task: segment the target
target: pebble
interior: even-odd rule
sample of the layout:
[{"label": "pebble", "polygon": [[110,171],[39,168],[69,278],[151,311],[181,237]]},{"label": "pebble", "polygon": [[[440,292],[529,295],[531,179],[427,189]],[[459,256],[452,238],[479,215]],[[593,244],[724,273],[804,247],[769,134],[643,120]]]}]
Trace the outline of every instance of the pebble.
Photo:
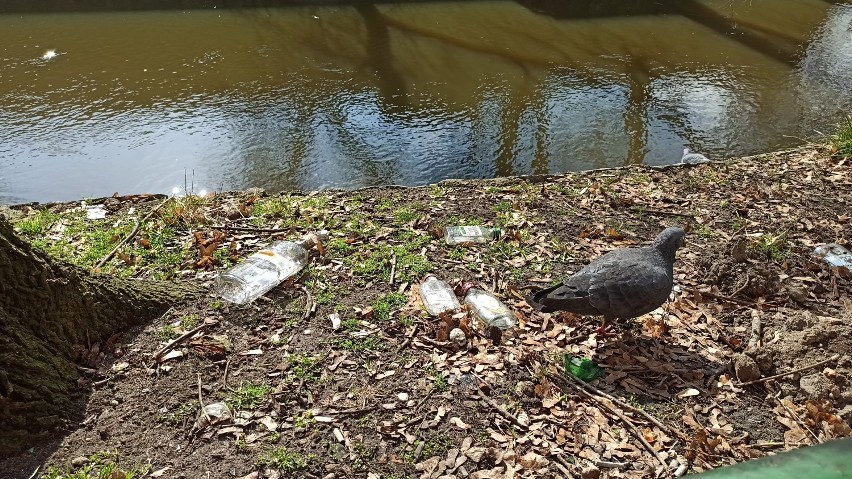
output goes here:
[{"label": "pebble", "polygon": [[398,399],[401,401],[407,401],[409,398],[409,394],[405,392],[401,392],[397,394]]},{"label": "pebble", "polygon": [[810,399],[828,399],[835,387],[834,383],[821,373],[817,373],[804,376],[800,379],[800,387],[803,392],[807,394]]},{"label": "pebble", "polygon": [[735,374],[739,381],[744,382],[752,381],[761,378],[761,372],[755,360],[749,356],[743,354],[739,354],[734,357],[733,362]]},{"label": "pebble", "polygon": [[71,462],[72,467],[77,468],[81,467],[89,463],[89,459],[86,457],[82,456],[78,456],[78,457],[73,458]]}]

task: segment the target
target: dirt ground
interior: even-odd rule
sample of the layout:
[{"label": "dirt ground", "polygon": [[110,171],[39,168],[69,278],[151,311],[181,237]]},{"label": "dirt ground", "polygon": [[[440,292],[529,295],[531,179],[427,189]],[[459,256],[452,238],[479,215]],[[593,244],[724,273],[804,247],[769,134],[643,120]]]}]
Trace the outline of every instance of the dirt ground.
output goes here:
[{"label": "dirt ground", "polygon": [[[811,253],[817,245],[834,242],[852,248],[852,165],[815,147],[664,171],[638,167],[545,177],[446,182],[433,186],[267,195],[258,191],[217,194],[173,211],[178,219],[156,210],[149,221],[167,224],[178,238],[165,245],[182,260],[169,268],[128,251],[117,255],[101,273],[197,282],[210,290],[217,272],[276,238],[292,239],[325,227],[332,233],[302,273],[246,307],[231,306],[212,295],[176,307],[147,326],[124,332],[106,353],[81,358],[80,416],[50,444],[26,445],[26,453],[0,462],[0,478],[71,477],[74,472],[114,467],[125,475],[109,477],[234,478],[314,477],[319,478],[499,478],[520,477],[643,478],[680,476],[852,434],[852,281],[848,270],[833,269]],[[531,290],[547,286],[613,248],[648,244],[664,226],[687,227],[687,246],[678,251],[674,293],[662,309],[636,319],[615,338],[598,337],[596,318],[534,312],[522,298]],[[469,311],[441,318],[428,317],[421,305],[417,284],[429,272],[450,282],[474,281],[499,296],[520,322],[496,345]],[[106,222],[136,221],[155,209],[163,198],[120,197],[91,201],[107,209]],[[440,235],[441,227],[466,224],[500,226],[503,236],[486,244],[447,246]],[[562,370],[566,356],[593,359],[605,372],[585,390]],[[80,207],[76,204],[15,206],[10,210],[19,222],[45,210],[60,214]],[[72,243],[61,220],[50,225],[49,241]],[[447,332],[457,325],[468,334],[463,344],[447,340]],[[172,340],[196,328],[194,334],[155,357]],[[213,412],[208,405],[222,402],[229,408]],[[744,384],[802,368],[801,372]]]}]

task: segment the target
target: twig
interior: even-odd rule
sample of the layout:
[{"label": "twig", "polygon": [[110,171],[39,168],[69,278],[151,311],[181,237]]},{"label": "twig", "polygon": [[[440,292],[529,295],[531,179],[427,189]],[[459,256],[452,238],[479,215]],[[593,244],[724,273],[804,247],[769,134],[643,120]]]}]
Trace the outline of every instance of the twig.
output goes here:
[{"label": "twig", "polygon": [[479,397],[484,401],[490,406],[516,426],[520,428],[524,431],[528,430],[528,426],[522,423],[513,415],[506,410],[501,408],[494,400],[486,396],[482,389],[477,386]]},{"label": "twig", "polygon": [[198,383],[198,393],[199,403],[201,410],[205,417],[208,424],[212,424],[212,420],[204,408],[205,406],[203,401],[202,392],[202,388],[201,373],[198,373],[197,377]]},{"label": "twig", "polygon": [[642,416],[650,422],[662,430],[677,433],[674,429],[662,423],[645,411],[634,407],[618,398],[598,389],[594,386],[570,374],[564,374],[563,376],[573,381],[588,391],[605,398],[616,404],[623,409]]},{"label": "twig", "polygon": [[840,354],[836,354],[827,359],[811,365],[799,368],[786,372],[742,383],[735,384],[735,386],[740,387],[756,384],[805,371],[816,368],[831,362],[836,361],[840,358]]},{"label": "twig", "polygon": [[263,228],[243,227],[223,225],[217,225],[209,227],[212,229],[217,229],[235,231],[251,232],[262,233],[275,233],[290,232],[292,228]]},{"label": "twig", "polygon": [[394,284],[396,271],[397,259],[395,252],[392,255],[390,262],[391,268],[390,274],[389,283],[392,287]]},{"label": "twig", "polygon": [[156,362],[167,352],[190,337],[208,326],[218,324],[218,321],[214,321],[210,322],[204,322],[200,325],[186,332],[177,338],[168,343],[168,344],[152,355]]},{"label": "twig", "polygon": [[399,346],[398,351],[398,352],[403,350],[413,339],[418,329],[419,323],[420,322],[415,322],[413,326],[412,330],[407,336],[406,340]]},{"label": "twig", "polygon": [[783,447],[787,445],[783,442],[767,442],[763,443],[759,443],[751,445],[751,447],[768,448]]},{"label": "twig", "polygon": [[623,462],[599,461],[595,461],[594,464],[599,468],[622,468],[626,467],[631,463]]},{"label": "twig", "polygon": [[675,216],[687,218],[694,218],[695,214],[688,214],[669,211],[656,209],[652,208],[648,208],[640,205],[632,206],[631,210],[641,213],[645,213],[658,214],[664,215]]},{"label": "twig", "polygon": [[305,293],[306,297],[305,311],[303,314],[302,319],[303,321],[307,319],[312,315],[315,310],[315,304],[313,300],[312,296],[309,291],[306,287],[302,286],[301,290]]},{"label": "twig", "polygon": [[[556,454],[555,457],[558,463],[562,464],[565,468],[570,469],[572,468],[572,465],[561,455],[563,454]],[[570,473],[566,475],[566,477],[571,478],[574,476]]]},{"label": "twig", "polygon": [[121,241],[103,258],[91,269],[93,270],[97,270],[104,266],[117,252],[120,248],[137,235],[143,222],[148,220],[155,212],[168,202],[168,199],[165,200],[151,210],[148,214],[141,219],[137,221],[135,226],[131,233]]},{"label": "twig", "polygon": [[[616,408],[604,401],[605,398],[598,397],[588,391],[584,388],[570,382],[578,392],[600,405],[616,416],[643,446],[646,450],[652,454],[663,467],[664,470],[669,470],[669,467],[658,451],[651,446],[640,431],[636,427],[633,423],[620,412]],[[559,380],[554,375],[548,374],[551,379],[555,379],[559,382],[564,382]],[[565,377],[570,377],[567,373]]]},{"label": "twig", "polygon": [[228,384],[228,378],[229,366],[232,358],[229,357],[226,362],[223,378],[223,387],[228,390],[232,392],[236,392],[236,390],[232,389]]},{"label": "twig", "polygon": [[554,463],[557,468],[563,473],[564,477],[568,478],[572,478],[573,476],[568,468],[565,467],[561,462],[565,460],[561,458],[561,455],[556,455],[555,457],[557,458],[557,462]]},{"label": "twig", "polygon": [[38,466],[37,466],[33,473],[30,475],[28,479],[34,479],[36,478],[41,467],[41,465],[40,465]]},{"label": "twig", "polygon": [[[745,306],[757,307],[761,306],[758,303],[750,301],[742,300],[735,298],[721,295],[717,294],[707,291],[703,291],[693,288],[684,288],[684,290],[694,294],[704,295],[712,298]],[[767,302],[762,304],[768,304]]]},{"label": "twig", "polygon": [[751,330],[752,335],[748,343],[747,349],[751,349],[762,345],[763,330],[762,327],[762,320],[760,312],[756,310],[752,310],[751,315],[752,315]]},{"label": "twig", "polygon": [[823,443],[808,426],[802,421],[800,417],[787,406],[777,395],[771,396],[786,410],[791,419],[795,420],[800,427],[808,432],[813,439],[813,444],[818,444]]}]

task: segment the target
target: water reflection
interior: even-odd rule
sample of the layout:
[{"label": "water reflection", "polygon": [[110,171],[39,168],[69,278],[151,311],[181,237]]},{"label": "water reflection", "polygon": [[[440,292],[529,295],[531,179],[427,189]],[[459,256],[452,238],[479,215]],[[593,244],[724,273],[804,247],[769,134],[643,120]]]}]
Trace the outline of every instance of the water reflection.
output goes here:
[{"label": "water reflection", "polygon": [[[328,1],[287,8],[271,0],[259,8],[201,9],[197,2],[89,2],[90,13],[38,14],[38,2],[12,1],[1,8],[20,13],[0,15],[0,201],[59,200],[145,191],[169,193],[175,185],[221,190],[259,186],[270,189],[348,188],[374,184],[422,184],[446,178],[470,178],[576,170],[642,162],[669,163],[678,160],[684,145],[718,158],[789,146],[839,120],[852,106],[852,7],[849,3],[812,0],[595,1],[555,0],[377,3]],[[186,9],[140,9],[143,5]]]}]

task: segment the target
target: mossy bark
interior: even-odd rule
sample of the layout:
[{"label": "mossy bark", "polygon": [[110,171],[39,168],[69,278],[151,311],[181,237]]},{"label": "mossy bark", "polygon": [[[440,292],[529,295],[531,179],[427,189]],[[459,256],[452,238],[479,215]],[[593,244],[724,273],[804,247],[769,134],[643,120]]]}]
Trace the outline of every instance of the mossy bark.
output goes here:
[{"label": "mossy bark", "polygon": [[77,417],[81,409],[74,399],[78,373],[74,362],[88,345],[100,341],[128,326],[149,320],[162,314],[169,306],[196,290],[191,286],[169,283],[138,281],[94,275],[74,266],[55,260],[16,236],[10,224],[0,216],[0,456],[16,452],[46,438],[54,431]]}]

